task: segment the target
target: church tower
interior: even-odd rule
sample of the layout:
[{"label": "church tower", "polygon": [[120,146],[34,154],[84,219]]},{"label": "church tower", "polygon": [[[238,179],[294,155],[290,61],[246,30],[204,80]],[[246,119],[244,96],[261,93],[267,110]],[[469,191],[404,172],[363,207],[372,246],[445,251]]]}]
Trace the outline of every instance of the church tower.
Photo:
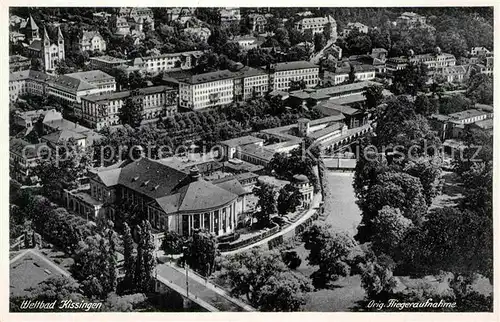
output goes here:
[{"label": "church tower", "polygon": [[45,71],[53,70],[56,68],[59,61],[65,59],[64,39],[63,35],[59,26],[58,25],[57,30],[49,29],[53,32],[51,33],[48,32],[47,27],[44,27],[44,32],[42,47],[42,56],[44,64]]},{"label": "church tower", "polygon": [[25,36],[28,41],[28,43],[30,43],[35,40],[40,40],[39,29],[33,18],[30,13],[24,32]]},{"label": "church tower", "polygon": [[58,60],[63,60],[65,59],[64,38],[59,25],[58,27],[57,43],[58,47]]},{"label": "church tower", "polygon": [[43,38],[42,55],[44,66],[45,71],[52,70],[51,61],[52,56],[51,49],[50,38],[46,28],[44,25],[44,30],[43,32],[44,36]]}]

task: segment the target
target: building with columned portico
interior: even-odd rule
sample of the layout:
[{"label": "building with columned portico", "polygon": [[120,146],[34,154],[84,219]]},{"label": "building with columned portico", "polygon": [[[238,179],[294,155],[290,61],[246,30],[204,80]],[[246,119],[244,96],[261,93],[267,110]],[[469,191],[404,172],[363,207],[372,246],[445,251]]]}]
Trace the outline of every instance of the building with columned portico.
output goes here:
[{"label": "building with columned portico", "polygon": [[66,192],[65,196],[68,209],[85,209],[84,214],[79,213],[90,220],[95,220],[101,215],[115,221],[119,215],[118,207],[135,210],[150,221],[152,228],[158,232],[171,231],[187,236],[197,229],[204,229],[218,236],[232,233],[236,228],[240,214],[246,211],[246,204],[245,195],[249,193],[243,188],[237,179],[230,180],[214,184],[203,179],[196,167],[183,171],[154,160],[143,157],[136,161],[127,160],[108,167],[96,170],[90,178],[90,191]]}]

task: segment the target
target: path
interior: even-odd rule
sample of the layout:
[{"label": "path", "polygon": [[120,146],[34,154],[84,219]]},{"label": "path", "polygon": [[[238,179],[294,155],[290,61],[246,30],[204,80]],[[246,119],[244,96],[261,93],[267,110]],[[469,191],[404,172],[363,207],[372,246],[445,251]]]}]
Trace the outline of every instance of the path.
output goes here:
[{"label": "path", "polygon": [[226,252],[221,252],[221,255],[231,255],[239,253],[245,251],[249,249],[263,245],[267,243],[271,240],[275,238],[285,234],[293,230],[299,225],[301,224],[315,213],[320,204],[322,198],[320,192],[314,195],[311,208],[297,221],[291,225],[280,231],[275,234],[255,243],[235,250]]},{"label": "path", "polygon": [[[193,272],[191,270],[188,275],[188,280],[189,298],[204,307],[210,311],[239,312],[246,311],[254,311],[253,308],[230,296],[224,291],[216,288],[212,283],[207,283],[200,277]],[[171,264],[167,263],[156,266],[157,279],[173,289],[183,296],[186,296],[186,274],[184,270]]]},{"label": "path", "polygon": [[313,54],[313,56],[310,60],[310,62],[317,65],[320,61],[323,56],[325,50],[329,48],[336,43],[330,39],[329,39],[327,43],[317,54]]}]

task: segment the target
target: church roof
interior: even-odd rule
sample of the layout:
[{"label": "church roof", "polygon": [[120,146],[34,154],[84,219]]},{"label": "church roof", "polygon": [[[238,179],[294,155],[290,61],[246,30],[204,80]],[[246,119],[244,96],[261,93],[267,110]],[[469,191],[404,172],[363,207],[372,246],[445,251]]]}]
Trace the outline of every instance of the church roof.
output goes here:
[{"label": "church roof", "polygon": [[53,26],[49,25],[44,27],[44,41],[47,36],[51,43],[57,43],[58,39],[61,38],[64,40],[61,30],[59,26]]},{"label": "church roof", "polygon": [[28,19],[25,27],[24,27],[26,31],[31,31],[38,30],[39,28],[38,26],[31,15],[30,15]]}]

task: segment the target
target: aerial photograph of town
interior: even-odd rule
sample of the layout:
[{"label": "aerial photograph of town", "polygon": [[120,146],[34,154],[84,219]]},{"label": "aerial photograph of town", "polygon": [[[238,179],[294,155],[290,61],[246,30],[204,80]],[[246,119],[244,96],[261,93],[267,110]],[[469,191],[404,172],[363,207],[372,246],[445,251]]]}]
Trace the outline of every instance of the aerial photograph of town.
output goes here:
[{"label": "aerial photograph of town", "polygon": [[373,312],[458,312],[493,312],[493,65],[494,7],[10,7],[9,20],[9,317],[31,312]]}]

